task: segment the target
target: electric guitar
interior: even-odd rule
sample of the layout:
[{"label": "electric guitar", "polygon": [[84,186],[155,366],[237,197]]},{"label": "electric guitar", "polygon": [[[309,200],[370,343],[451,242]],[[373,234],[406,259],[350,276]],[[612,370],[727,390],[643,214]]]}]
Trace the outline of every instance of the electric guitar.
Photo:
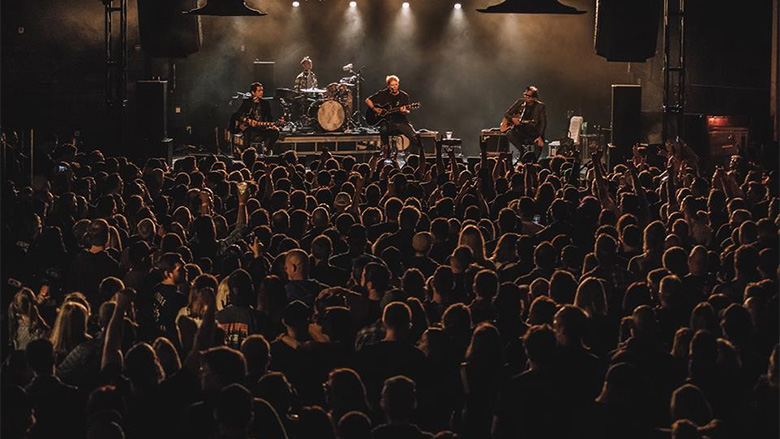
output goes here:
[{"label": "electric guitar", "polygon": [[372,108],[367,108],[366,113],[366,120],[369,125],[374,126],[378,125],[383,120],[391,114],[407,110],[417,109],[422,106],[419,102],[413,103],[397,107],[391,107],[390,104],[384,105],[375,105],[375,108],[380,108],[382,111],[378,114],[374,112]]},{"label": "electric guitar", "polygon": [[252,128],[259,127],[271,127],[276,126],[276,122],[270,122],[258,121],[254,119],[247,117],[231,117],[231,126],[234,133],[242,132],[251,126]]}]

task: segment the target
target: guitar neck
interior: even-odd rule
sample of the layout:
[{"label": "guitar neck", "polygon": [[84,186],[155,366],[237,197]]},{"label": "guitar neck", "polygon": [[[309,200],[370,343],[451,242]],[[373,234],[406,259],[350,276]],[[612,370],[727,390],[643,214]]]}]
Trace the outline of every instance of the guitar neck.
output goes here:
[{"label": "guitar neck", "polygon": [[254,127],[259,126],[272,126],[276,124],[274,122],[270,122],[260,121],[246,117],[244,117],[243,119],[242,117],[242,122],[246,123]]},{"label": "guitar neck", "polygon": [[385,110],[385,115],[398,112],[407,109],[411,110],[419,107],[419,103],[411,103],[413,104],[408,104],[397,107],[392,107],[388,109]]}]

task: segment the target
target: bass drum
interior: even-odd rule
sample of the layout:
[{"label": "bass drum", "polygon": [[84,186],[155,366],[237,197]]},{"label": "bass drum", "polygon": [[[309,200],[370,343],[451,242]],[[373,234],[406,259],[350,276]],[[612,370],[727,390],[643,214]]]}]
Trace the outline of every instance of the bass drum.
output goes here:
[{"label": "bass drum", "polygon": [[310,113],[312,118],[316,117],[319,125],[322,130],[331,132],[342,129],[346,121],[346,115],[347,113],[344,106],[338,101],[333,99],[329,99],[314,104],[311,108]]}]

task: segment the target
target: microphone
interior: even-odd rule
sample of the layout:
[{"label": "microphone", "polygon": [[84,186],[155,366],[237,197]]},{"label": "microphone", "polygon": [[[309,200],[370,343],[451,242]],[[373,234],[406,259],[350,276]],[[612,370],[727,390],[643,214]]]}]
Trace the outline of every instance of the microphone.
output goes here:
[{"label": "microphone", "polygon": [[353,66],[353,64],[351,63],[348,64],[342,67],[342,70],[346,72],[348,72],[352,70]]}]

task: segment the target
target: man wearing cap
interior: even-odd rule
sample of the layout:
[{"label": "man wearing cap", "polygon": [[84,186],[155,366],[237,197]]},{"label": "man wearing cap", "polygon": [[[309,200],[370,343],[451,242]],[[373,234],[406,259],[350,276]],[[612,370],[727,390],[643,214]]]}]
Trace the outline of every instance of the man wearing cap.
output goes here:
[{"label": "man wearing cap", "polygon": [[318,87],[318,83],[316,75],[312,70],[313,64],[311,58],[307,56],[301,60],[301,64],[303,71],[296,76],[293,88],[296,91],[301,91],[301,89],[309,89]]}]

